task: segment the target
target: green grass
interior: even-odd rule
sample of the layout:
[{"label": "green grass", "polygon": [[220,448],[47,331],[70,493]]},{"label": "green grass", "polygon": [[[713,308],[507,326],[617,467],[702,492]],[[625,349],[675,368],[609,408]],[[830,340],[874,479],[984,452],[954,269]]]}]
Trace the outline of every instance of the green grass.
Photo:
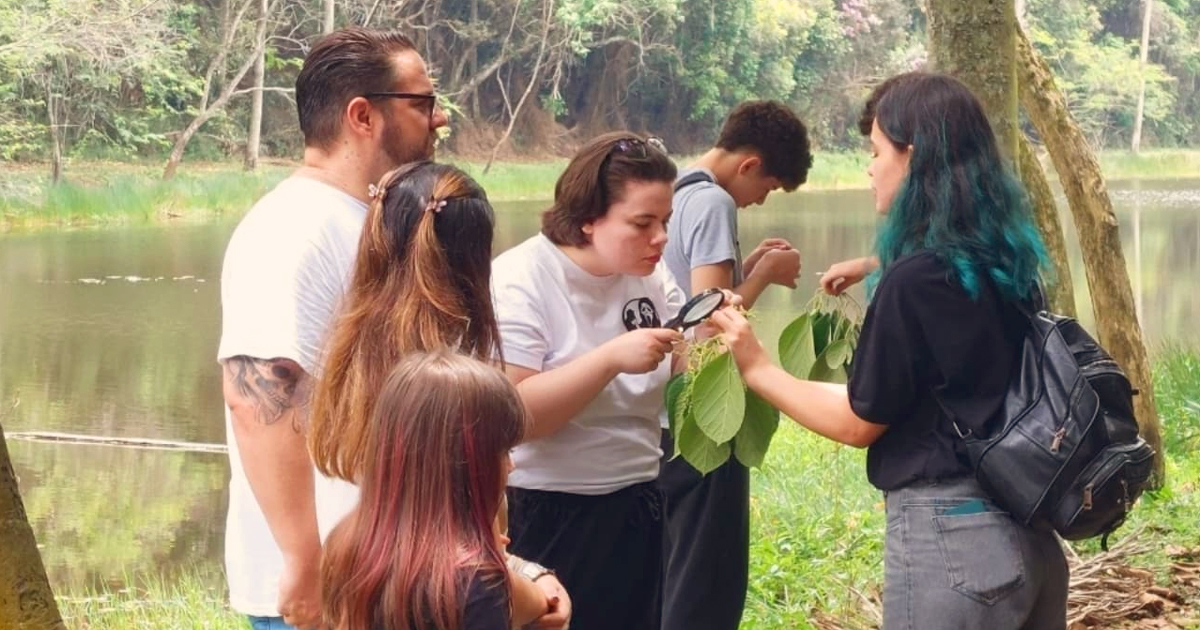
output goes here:
[{"label": "green grass", "polygon": [[[865,452],[833,444],[785,420],[775,438],[763,468],[752,474],[750,586],[742,628],[749,630],[812,628],[807,620],[818,611],[849,621],[851,628],[867,620],[858,593],[877,598],[882,578],[884,514],[881,495],[865,479]],[[1200,351],[1169,346],[1155,353],[1155,391],[1166,438],[1168,481],[1166,488],[1144,496],[1127,524],[1114,535],[1113,541],[1144,527],[1143,539],[1154,542],[1155,551],[1134,560],[1137,565],[1152,568],[1164,581],[1169,561],[1164,552],[1168,545],[1195,546],[1200,538],[1200,403]],[[59,598],[69,627],[85,630],[172,628],[244,628],[242,619],[225,607],[222,577],[192,573],[173,583],[142,579],[140,586],[116,592],[91,593],[79,599]],[[1075,544],[1076,551],[1085,556],[1099,550],[1097,540]]]},{"label": "green grass", "polygon": [[464,160],[451,156],[446,156],[445,161],[456,165],[475,179],[487,192],[490,200],[499,201],[550,200],[553,195],[553,190],[558,177],[567,164],[567,160],[561,159],[538,162],[495,162],[487,174],[483,173],[486,162]]},{"label": "green grass", "polygon": [[208,220],[224,215],[242,213],[291,170],[291,166],[267,165],[251,174],[232,164],[186,166],[173,181],[161,181],[159,165],[103,163],[72,164],[58,185],[50,185],[47,169],[12,165],[0,165],[0,228],[24,228],[46,226],[96,225],[161,220]]},{"label": "green grass", "polygon": [[139,576],[129,581],[135,585],[116,591],[97,591],[78,597],[59,597],[59,606],[66,626],[74,630],[189,630],[193,629],[216,630],[247,630],[249,627],[244,616],[235,613],[228,608],[223,576],[210,575],[197,571],[183,572],[181,578],[171,583],[156,578]]},{"label": "green grass", "polygon": [[[61,183],[51,186],[45,164],[17,164],[0,162],[0,230],[53,226],[96,225],[144,221],[203,220],[226,215],[236,216],[248,209],[255,200],[297,166],[293,163],[272,162],[249,174],[237,163],[184,163],[174,181],[162,182],[160,163],[79,162],[68,163]],[[445,155],[444,160],[458,165],[480,181],[493,201],[550,200],[554,185],[567,161],[563,159],[523,162],[498,162],[484,175],[484,163]],[[1200,173],[1200,150],[1155,150],[1136,155],[1126,152],[1106,152],[1101,155],[1104,171],[1109,179],[1195,177]],[[861,189],[869,186],[866,169],[869,158],[865,152],[817,154],[803,190]],[[695,156],[674,156],[679,164],[689,164]]]},{"label": "green grass", "polygon": [[1106,151],[1100,154],[1101,169],[1109,178],[1130,179],[1152,179],[1168,177],[1200,177],[1200,151],[1185,149],[1159,149],[1143,151],[1137,154],[1127,151]]}]

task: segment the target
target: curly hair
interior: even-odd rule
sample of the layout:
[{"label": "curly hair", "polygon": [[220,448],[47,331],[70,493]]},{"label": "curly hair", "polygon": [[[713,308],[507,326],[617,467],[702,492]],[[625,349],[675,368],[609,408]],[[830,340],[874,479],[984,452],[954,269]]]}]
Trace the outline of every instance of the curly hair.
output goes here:
[{"label": "curly hair", "polygon": [[765,172],[781,181],[784,191],[792,191],[805,182],[813,161],[807,128],[791,109],[777,101],[747,101],[736,106],[726,119],[715,146],[728,151],[748,149],[758,154],[762,159]]}]

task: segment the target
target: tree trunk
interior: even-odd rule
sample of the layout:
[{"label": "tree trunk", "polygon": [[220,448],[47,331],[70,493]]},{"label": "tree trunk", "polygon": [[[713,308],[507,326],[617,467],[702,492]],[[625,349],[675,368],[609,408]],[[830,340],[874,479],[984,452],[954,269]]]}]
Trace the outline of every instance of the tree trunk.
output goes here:
[{"label": "tree trunk", "polygon": [[1014,0],[977,0],[970,2],[959,0],[928,0],[930,56],[936,69],[962,80],[982,102],[996,134],[1001,151],[1015,167],[1019,154],[1017,116],[1017,78],[1015,64],[1015,44],[1016,22]]},{"label": "tree trunk", "polygon": [[322,32],[326,34],[331,33],[335,27],[335,0],[324,0],[324,11],[323,28]]},{"label": "tree trunk", "polygon": [[1145,70],[1148,58],[1148,51],[1152,12],[1152,0],[1145,0],[1140,47],[1139,70],[1139,78],[1140,84],[1131,147],[1134,153],[1139,153],[1144,115],[1145,87],[1146,87]]},{"label": "tree trunk", "polygon": [[[210,104],[206,102],[210,79],[206,78],[204,94],[199,113],[177,139],[163,173],[162,180],[170,180],[175,176],[187,145],[200,127],[224,108],[234,94],[236,88],[262,53],[261,43],[265,41],[265,35],[268,19],[260,20],[254,40],[259,43],[242,64],[233,77],[229,79],[218,98]],[[232,45],[232,33],[236,31],[238,23],[244,14],[247,3],[243,6],[230,26],[222,50],[209,70],[210,77],[215,67],[223,64],[223,60]],[[267,16],[272,13],[271,7],[276,5],[269,5],[266,9]]]},{"label": "tree trunk", "polygon": [[60,181],[62,173],[62,140],[56,98],[53,88],[53,66],[45,69],[44,82],[46,98],[46,109],[48,125],[48,131],[50,136],[51,154],[52,184],[56,184]]},{"label": "tree trunk", "polygon": [[34,535],[25,512],[4,437],[3,428],[0,424],[0,628],[7,630],[66,630],[51,589]]},{"label": "tree trunk", "polygon": [[544,59],[547,42],[552,21],[553,1],[548,1],[544,3],[545,9],[543,13],[543,32],[537,57],[527,85],[515,108],[511,110],[509,122],[503,135],[494,147],[491,155],[483,170],[483,174],[487,174],[495,160],[500,149],[510,136],[525,103],[539,81],[539,73]]},{"label": "tree trunk", "polygon": [[[253,171],[257,168],[260,150],[264,92],[263,91],[265,76],[265,42],[261,39],[256,42],[259,51],[255,59],[253,71],[255,89],[252,93],[251,115],[245,159],[245,169]],[[268,19],[268,0],[262,0],[260,4],[261,15],[260,20],[264,22]],[[257,34],[265,38],[266,28],[261,28]]]},{"label": "tree trunk", "polygon": [[1067,107],[1065,100],[1045,62],[1036,53],[1022,33],[1018,35],[1018,47],[1021,102],[1046,144],[1067,197],[1076,225],[1093,306],[1100,342],[1123,367],[1139,394],[1135,399],[1135,409],[1143,437],[1156,450],[1153,484],[1159,487],[1165,480],[1161,431],[1154,398],[1153,383],[1119,236],[1118,225],[1097,159]]},{"label": "tree trunk", "polygon": [[[480,102],[480,98],[477,90],[473,90],[469,95],[469,101],[472,119],[476,121],[482,121],[482,116]],[[470,48],[469,63],[469,70],[472,75],[478,73],[479,60],[478,45],[472,44]],[[477,24],[479,19],[479,8],[478,4],[479,0],[471,0],[470,7],[470,14],[471,24]]]},{"label": "tree trunk", "polygon": [[1064,234],[1053,194],[1043,169],[1028,139],[1023,134],[1019,136],[1020,159],[1019,164],[1021,178],[1029,195],[1034,216],[1053,266],[1054,277],[1052,283],[1047,283],[1047,297],[1050,307],[1054,312],[1073,317],[1077,314],[1073,292],[1074,288],[1066,250]]}]

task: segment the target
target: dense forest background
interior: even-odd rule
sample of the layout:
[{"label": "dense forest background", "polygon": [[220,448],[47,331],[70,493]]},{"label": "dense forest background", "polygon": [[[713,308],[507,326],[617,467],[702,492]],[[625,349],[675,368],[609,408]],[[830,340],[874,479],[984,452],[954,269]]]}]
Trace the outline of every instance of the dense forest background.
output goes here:
[{"label": "dense forest background", "polygon": [[[241,158],[252,141],[253,95],[262,85],[261,155],[297,158],[301,146],[290,89],[305,53],[326,27],[331,4],[335,23],[401,28],[414,37],[434,72],[452,123],[445,147],[464,156],[488,153],[510,131],[502,156],[536,159],[564,153],[583,138],[617,127],[657,133],[677,152],[695,151],[711,140],[728,108],[746,98],[776,98],[793,105],[811,127],[815,143],[825,151],[859,147],[856,124],[859,105],[873,84],[890,74],[922,67],[926,60],[926,14],[917,0],[0,0],[0,158],[7,160],[163,158],[175,148],[193,159]],[[1142,147],[1200,146],[1200,0],[1152,0],[1147,66],[1140,68],[1144,0],[1028,0],[1018,3],[1019,19],[1067,94],[1073,112],[1096,148],[1130,147],[1142,72],[1146,76]],[[255,67],[261,49],[261,80]]]}]

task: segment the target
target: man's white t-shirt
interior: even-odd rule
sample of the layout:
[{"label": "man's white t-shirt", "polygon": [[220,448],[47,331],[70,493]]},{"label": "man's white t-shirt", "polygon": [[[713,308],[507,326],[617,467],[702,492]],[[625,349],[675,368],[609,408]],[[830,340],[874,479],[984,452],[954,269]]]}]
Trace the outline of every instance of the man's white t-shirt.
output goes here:
[{"label": "man's white t-shirt", "polygon": [[[218,361],[241,355],[262,359],[285,358],[295,361],[314,379],[318,374],[323,343],[350,277],[367,208],[363,202],[329,185],[302,176],[286,179],[254,205],[233,233],[225,253],[221,287],[223,322]],[[229,407],[225,411],[231,478],[225,541],[225,558],[231,606],[244,615],[276,617],[282,556],[246,478],[233,429]],[[357,501],[357,487],[342,481],[323,477],[313,469],[318,526],[322,540]]]},{"label": "man's white t-shirt", "polygon": [[[544,372],[557,368],[632,329],[659,326],[678,311],[685,296],[662,263],[650,276],[642,277],[620,274],[598,277],[582,269],[544,235],[538,234],[499,256],[492,265],[492,285],[504,360],[509,364]],[[515,468],[509,477],[509,486],[590,495],[605,494],[657,478],[661,456],[659,414],[664,405],[665,386],[671,375],[670,355],[654,371],[644,374],[621,374],[611,381],[592,402],[555,434],[521,444],[511,454]]]}]

